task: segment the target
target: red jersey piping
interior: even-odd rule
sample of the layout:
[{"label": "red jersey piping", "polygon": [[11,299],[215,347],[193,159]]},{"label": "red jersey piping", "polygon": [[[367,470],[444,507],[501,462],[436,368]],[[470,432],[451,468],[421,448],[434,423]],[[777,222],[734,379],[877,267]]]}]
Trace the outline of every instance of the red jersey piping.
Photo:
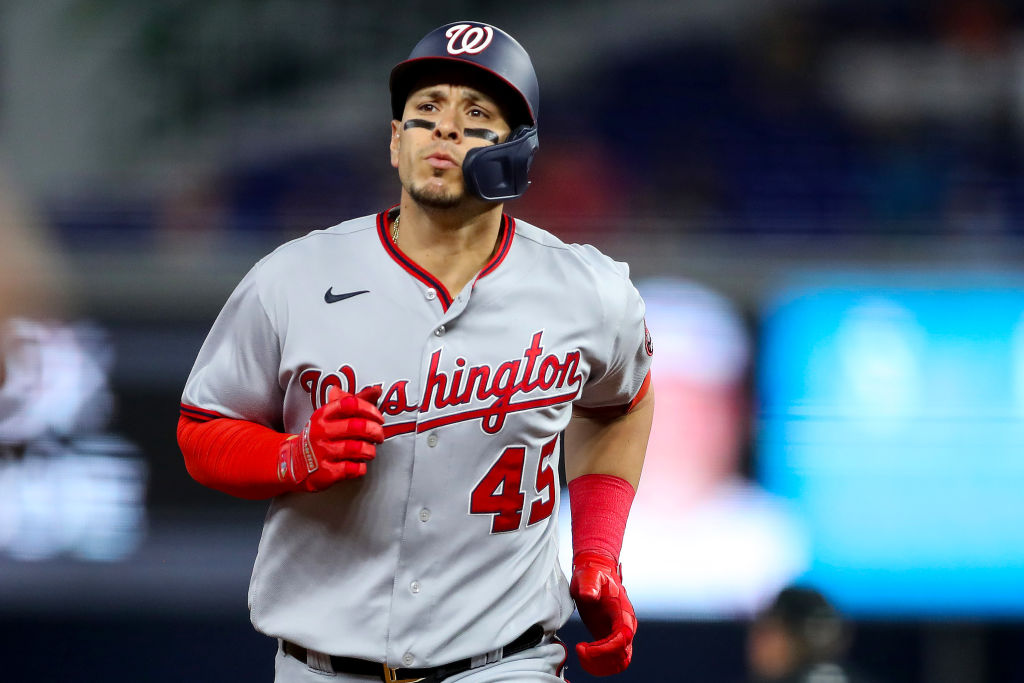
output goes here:
[{"label": "red jersey piping", "polygon": [[405,255],[389,237],[389,224],[388,215],[389,211],[378,213],[378,235],[387,253],[405,270],[411,275],[436,291],[443,310],[447,311],[452,302],[452,297],[444,285],[431,274]]},{"label": "red jersey piping", "polygon": [[[447,311],[453,301],[453,297],[444,285],[428,271],[417,264],[405,254],[390,238],[389,232],[390,224],[388,214],[395,208],[394,207],[377,215],[378,235],[386,251],[401,267],[418,280],[437,291],[443,310]],[[510,251],[515,232],[515,219],[506,214],[502,214],[502,221],[500,231],[498,247],[494,255],[482,269],[476,279],[478,280],[494,271],[504,260]]]},{"label": "red jersey piping", "polygon": [[180,411],[182,415],[200,421],[208,421],[225,417],[225,416],[215,411],[200,408],[182,403],[180,405]]}]

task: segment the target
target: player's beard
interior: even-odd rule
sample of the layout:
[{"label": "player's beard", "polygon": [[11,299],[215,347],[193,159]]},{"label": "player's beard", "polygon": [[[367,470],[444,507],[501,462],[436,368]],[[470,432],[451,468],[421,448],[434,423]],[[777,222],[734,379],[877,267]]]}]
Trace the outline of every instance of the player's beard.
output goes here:
[{"label": "player's beard", "polygon": [[412,199],[422,206],[435,209],[451,209],[460,205],[464,198],[464,192],[455,192],[445,189],[431,190],[424,187],[418,187],[412,183],[409,183],[406,189]]}]

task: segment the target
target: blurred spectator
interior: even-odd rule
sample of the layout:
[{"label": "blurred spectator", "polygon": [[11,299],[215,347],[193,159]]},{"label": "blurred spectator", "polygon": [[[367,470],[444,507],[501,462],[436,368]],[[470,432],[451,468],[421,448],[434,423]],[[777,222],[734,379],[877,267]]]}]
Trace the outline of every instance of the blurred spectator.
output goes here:
[{"label": "blurred spectator", "polygon": [[57,315],[66,311],[60,260],[46,242],[44,229],[14,197],[14,193],[0,182],[0,234],[3,245],[0,269],[0,486],[0,554],[20,559],[39,560],[65,554],[91,560],[113,560],[132,552],[140,540],[144,521],[145,465],[133,445],[106,431],[114,403],[108,380],[112,352],[103,332],[94,325],[62,321]]},{"label": "blurred spectator", "polygon": [[728,299],[695,282],[666,278],[636,283],[647,304],[646,319],[655,346],[651,377],[657,391],[654,421],[644,467],[645,477],[633,505],[622,553],[623,570],[630,583],[630,594],[639,613],[657,616],[731,616],[752,614],[807,568],[808,552],[805,534],[783,503],[742,475],[742,460],[749,445],[751,408],[749,376],[751,353],[749,334],[739,313]]},{"label": "blurred spectator", "polygon": [[[53,316],[61,314],[65,307],[65,294],[68,290],[64,277],[66,269],[56,250],[49,242],[49,236],[38,217],[20,197],[4,173],[0,169],[0,321],[15,315]],[[2,383],[2,365],[0,365],[0,383]]]},{"label": "blurred spectator", "polygon": [[791,586],[781,590],[771,604],[756,615],[749,629],[747,645],[747,660],[751,683],[867,683],[867,679],[851,670],[843,661],[852,635],[838,611],[819,591],[808,587]]}]

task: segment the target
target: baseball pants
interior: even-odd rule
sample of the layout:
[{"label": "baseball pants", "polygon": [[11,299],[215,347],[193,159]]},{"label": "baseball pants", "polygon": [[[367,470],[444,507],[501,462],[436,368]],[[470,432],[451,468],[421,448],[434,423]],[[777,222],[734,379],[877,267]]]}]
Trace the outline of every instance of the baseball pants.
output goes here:
[{"label": "baseball pants", "polygon": [[[443,683],[550,683],[564,681],[563,668],[567,655],[567,650],[564,643],[547,634],[539,645],[486,665],[447,678]],[[361,676],[323,671],[314,668],[286,654],[278,647],[275,663],[275,683],[380,683],[382,678],[378,676]]]}]

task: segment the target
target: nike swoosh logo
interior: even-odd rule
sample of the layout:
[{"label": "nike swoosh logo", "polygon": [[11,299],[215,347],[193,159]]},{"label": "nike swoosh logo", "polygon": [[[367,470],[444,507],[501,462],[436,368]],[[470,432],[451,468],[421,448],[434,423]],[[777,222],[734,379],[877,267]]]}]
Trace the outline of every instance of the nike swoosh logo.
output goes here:
[{"label": "nike swoosh logo", "polygon": [[332,291],[333,287],[330,287],[325,293],[324,298],[325,302],[329,304],[338,302],[361,294],[368,293],[370,290],[362,290],[339,294],[333,294]]}]

